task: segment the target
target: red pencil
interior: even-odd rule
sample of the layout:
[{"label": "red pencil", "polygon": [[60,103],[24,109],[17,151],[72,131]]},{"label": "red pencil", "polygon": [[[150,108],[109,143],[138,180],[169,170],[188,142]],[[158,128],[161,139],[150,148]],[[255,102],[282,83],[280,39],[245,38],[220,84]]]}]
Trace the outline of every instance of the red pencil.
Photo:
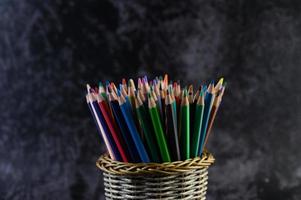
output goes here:
[{"label": "red pencil", "polygon": [[119,152],[121,156],[123,162],[128,162],[128,156],[126,155],[126,151],[124,148],[125,146],[121,144],[122,140],[117,131],[115,122],[112,117],[109,113],[109,111],[103,98],[99,95],[97,95],[98,104],[101,111],[108,127],[111,134]]}]

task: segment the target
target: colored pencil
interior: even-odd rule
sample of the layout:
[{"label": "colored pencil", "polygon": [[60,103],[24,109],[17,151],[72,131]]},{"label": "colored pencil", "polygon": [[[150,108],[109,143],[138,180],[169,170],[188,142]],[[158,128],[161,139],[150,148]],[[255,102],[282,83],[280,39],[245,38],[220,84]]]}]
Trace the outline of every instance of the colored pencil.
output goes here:
[{"label": "colored pencil", "polygon": [[129,158],[130,162],[139,162],[141,161],[139,156],[137,152],[138,152],[134,143],[131,137],[130,131],[126,125],[126,123],[121,111],[121,109],[120,109],[117,96],[113,93],[110,93],[109,96],[110,105],[111,105],[113,112],[114,118],[115,118],[118,125],[120,127],[120,131],[125,142],[129,153]]},{"label": "colored pencil", "polygon": [[202,123],[203,119],[204,103],[204,96],[202,91],[198,97],[196,104],[196,107],[193,127],[192,142],[191,153],[191,157],[195,157],[198,156],[198,152],[200,142],[200,138]]},{"label": "colored pencil", "polygon": [[126,91],[125,92],[127,93],[127,82],[125,78],[123,78],[122,81],[122,83],[121,83],[125,89]]},{"label": "colored pencil", "polygon": [[107,97],[105,89],[102,83],[103,82],[99,82],[99,86],[98,91],[99,89],[98,93],[102,95],[106,100],[107,98]]},{"label": "colored pencil", "polygon": [[187,90],[185,88],[183,95],[181,104],[180,109],[181,109],[180,114],[180,134],[181,152],[181,158],[184,159],[189,159],[190,157],[190,121],[189,106],[189,102],[187,94]]},{"label": "colored pencil", "polygon": [[194,98],[193,89],[193,85],[190,85],[188,89],[188,94],[189,108],[190,122],[189,120],[190,128],[190,132],[189,130],[190,138],[190,147],[192,146],[192,142],[193,130],[194,126],[193,126],[195,122],[194,121],[196,105]]},{"label": "colored pencil", "polygon": [[204,109],[203,120],[201,130],[200,142],[199,151],[199,152],[200,157],[203,151],[203,148],[206,135],[206,132],[209,120],[210,115],[210,111],[214,100],[215,95],[214,86],[211,82],[211,84],[209,84],[207,91],[205,95],[205,105]]},{"label": "colored pencil", "polygon": [[97,130],[102,140],[103,140],[103,139],[100,127],[99,128],[98,123],[95,115],[92,108],[91,104],[89,100],[88,94],[86,94],[86,101],[89,108],[90,113],[91,113],[93,120],[96,125]]},{"label": "colored pencil", "polygon": [[174,101],[171,96],[172,95],[168,94],[165,99],[165,130],[170,150],[172,161],[176,161],[181,160],[181,156],[179,144],[177,127],[176,124],[176,112],[173,105]]},{"label": "colored pencil", "polygon": [[121,110],[127,125],[129,129],[133,140],[137,149],[139,155],[142,162],[146,163],[150,162],[150,160],[147,152],[143,144],[134,122],[134,120],[132,114],[129,112],[125,101],[126,101],[124,97],[121,94],[118,99]]},{"label": "colored pencil", "polygon": [[97,101],[95,97],[89,93],[88,92],[87,98],[90,104],[99,128],[106,146],[109,154],[112,159],[114,160],[121,161],[121,158],[112,138],[109,134],[108,130],[105,123],[100,111],[98,107],[98,105]]},{"label": "colored pencil", "polygon": [[[130,112],[132,112],[132,108],[128,95],[128,93],[127,93],[125,88],[127,88],[122,86],[124,85],[120,85],[120,88],[117,92],[118,96],[122,95],[125,99],[125,102],[128,112],[132,113]],[[127,90],[129,93],[128,89]]]},{"label": "colored pencil", "polygon": [[180,81],[171,81],[166,73],[164,76],[157,76],[150,81],[146,76],[138,78],[137,88],[133,79],[127,79],[123,78],[121,84],[116,86],[114,82],[99,82],[98,87],[87,85],[86,101],[91,114],[95,123],[98,132],[104,142],[110,156],[114,160],[124,162],[141,163],[155,162],[157,163],[183,160],[202,155],[205,146],[212,131],[214,122],[221,103],[225,88],[224,78],[220,78],[215,85],[213,81],[208,85],[200,85],[196,91],[192,85],[181,87]]},{"label": "colored pencil", "polygon": [[166,102],[162,102],[162,99],[160,91],[160,83],[158,82],[153,88],[154,94],[155,94],[157,99],[156,101],[158,108],[162,121],[163,121],[164,117],[163,112],[163,106],[165,103]]},{"label": "colored pencil", "polygon": [[147,146],[150,153],[151,161],[154,162],[160,162],[160,153],[159,153],[156,141],[153,135],[154,131],[153,128],[150,123],[151,121],[150,117],[145,108],[142,101],[138,95],[136,99],[135,98],[136,110],[139,121],[139,123],[142,129],[144,137],[146,141]]},{"label": "colored pencil", "polygon": [[214,88],[215,91],[219,91],[223,86],[223,84],[224,78],[220,78],[220,79]]},{"label": "colored pencil", "polygon": [[122,140],[117,129],[117,127],[112,117],[109,113],[110,112],[107,108],[106,106],[107,106],[104,100],[101,96],[97,96],[97,99],[99,107],[107,125],[110,132],[113,138],[118,150],[120,155],[121,155],[122,161],[127,162],[128,162],[128,156],[126,151],[124,147],[124,145],[122,145]]},{"label": "colored pencil", "polygon": [[163,86],[163,84],[160,84],[160,92],[159,90],[160,95],[160,99],[162,108],[161,107],[162,111],[162,113],[161,113],[163,121],[166,117],[165,116],[165,106],[166,106],[165,102],[167,90],[167,87]]},{"label": "colored pencil", "polygon": [[131,105],[132,111],[135,107],[135,88],[133,84],[133,81],[129,81],[128,92],[128,97]]},{"label": "colored pencil", "polygon": [[204,143],[204,147],[206,146],[208,139],[209,135],[211,132],[211,131],[213,124],[215,118],[218,110],[220,106],[222,99],[223,93],[224,95],[225,86],[222,86],[222,87],[219,92],[218,96],[215,98],[212,108],[210,115],[208,128],[206,134],[205,142]]},{"label": "colored pencil", "polygon": [[141,128],[139,124],[139,118],[138,120],[137,114],[135,110],[135,98],[136,94],[135,96],[136,91],[133,80],[131,79],[130,78],[128,89],[128,99],[130,103],[131,107],[130,105],[130,110],[133,116],[133,117],[135,124],[135,125],[139,131],[141,139],[144,141],[144,134],[143,136]]},{"label": "colored pencil", "polygon": [[155,101],[151,95],[149,95],[148,103],[150,116],[151,116],[151,121],[152,121],[156,137],[159,147],[163,162],[170,162],[171,160],[170,155],[167,144],[165,136],[161,123],[160,118]]},{"label": "colored pencil", "polygon": [[130,84],[133,88],[135,93],[136,89],[135,84],[133,80],[134,79],[129,79],[129,86]]}]

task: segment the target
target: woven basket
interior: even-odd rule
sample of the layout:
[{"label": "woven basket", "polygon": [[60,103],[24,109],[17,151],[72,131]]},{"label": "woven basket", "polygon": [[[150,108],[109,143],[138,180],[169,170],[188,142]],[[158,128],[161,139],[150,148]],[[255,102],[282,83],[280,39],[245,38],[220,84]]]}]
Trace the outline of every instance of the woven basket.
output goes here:
[{"label": "woven basket", "polygon": [[156,163],[150,163],[146,164],[142,163],[125,163],[111,160],[107,155],[102,155],[95,164],[103,171],[105,194],[106,199],[141,199],[145,200],[152,199],[176,199],[187,200],[196,199],[205,200],[206,196],[208,175],[208,167],[214,162],[214,158],[211,154],[206,152],[202,157],[198,157],[186,160],[160,164]]}]

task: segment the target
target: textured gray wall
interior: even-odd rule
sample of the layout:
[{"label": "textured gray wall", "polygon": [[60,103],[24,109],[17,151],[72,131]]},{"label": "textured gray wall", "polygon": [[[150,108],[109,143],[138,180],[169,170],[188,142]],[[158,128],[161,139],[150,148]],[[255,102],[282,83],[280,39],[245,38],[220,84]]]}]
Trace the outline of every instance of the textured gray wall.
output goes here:
[{"label": "textured gray wall", "polygon": [[301,200],[301,153],[300,149],[301,135],[301,88],[300,83],[301,67],[301,2],[281,0],[251,1],[244,0],[180,1],[166,1],[158,0],[146,1],[73,0],[32,1],[3,0],[0,4],[0,133],[0,199],[7,200],[59,199],[66,200],[77,199],[82,200],[103,199],[100,173],[95,166],[95,160],[104,151],[84,100],[85,82],[96,83],[100,80],[117,80],[123,77],[152,76],[167,72],[174,78],[197,84],[224,75],[228,82],[228,88],[211,137],[209,148],[216,158],[216,163],[210,170],[210,178],[208,196],[208,200],[239,200],[243,199],[276,200]]}]

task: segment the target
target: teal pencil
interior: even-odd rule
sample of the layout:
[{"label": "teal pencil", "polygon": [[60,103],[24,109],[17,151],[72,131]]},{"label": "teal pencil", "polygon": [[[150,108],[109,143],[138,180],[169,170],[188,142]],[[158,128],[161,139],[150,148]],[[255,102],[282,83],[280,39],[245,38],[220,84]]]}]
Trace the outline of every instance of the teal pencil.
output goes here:
[{"label": "teal pencil", "polygon": [[214,84],[210,84],[208,87],[207,92],[205,98],[205,104],[203,118],[201,130],[201,137],[199,149],[199,155],[201,156],[203,151],[203,147],[206,135],[206,132],[210,116],[210,112],[215,96]]},{"label": "teal pencil", "polygon": [[209,135],[211,131],[214,120],[221,103],[223,94],[224,94],[225,86],[222,86],[219,91],[215,90],[217,91],[217,96],[216,96],[214,101],[213,104],[210,114],[209,122],[208,123],[208,127],[207,129],[205,141],[203,147],[204,148],[208,140]]}]

